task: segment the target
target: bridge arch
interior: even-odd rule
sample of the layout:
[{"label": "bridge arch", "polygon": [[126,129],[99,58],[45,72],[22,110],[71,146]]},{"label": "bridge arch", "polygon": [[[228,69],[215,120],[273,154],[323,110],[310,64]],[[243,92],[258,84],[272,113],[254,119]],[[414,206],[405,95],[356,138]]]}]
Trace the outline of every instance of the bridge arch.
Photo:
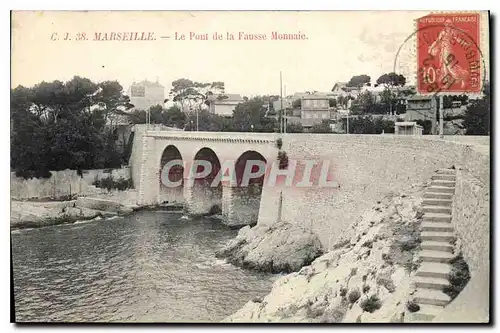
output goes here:
[{"label": "bridge arch", "polygon": [[[160,161],[160,182],[159,203],[184,203],[184,195],[183,191],[184,185],[184,161],[181,153],[177,147],[173,145],[169,145],[163,150]],[[166,167],[167,163],[172,164],[174,161],[179,161],[180,163]],[[178,183],[178,185],[174,186],[173,185]]]}]

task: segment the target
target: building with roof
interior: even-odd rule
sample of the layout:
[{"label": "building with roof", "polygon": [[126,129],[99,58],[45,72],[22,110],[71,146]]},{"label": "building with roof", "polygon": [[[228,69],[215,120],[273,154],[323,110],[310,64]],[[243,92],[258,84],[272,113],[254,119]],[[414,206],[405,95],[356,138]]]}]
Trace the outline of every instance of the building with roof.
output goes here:
[{"label": "building with roof", "polygon": [[208,96],[209,106],[209,111],[214,114],[226,117],[232,117],[235,109],[238,104],[243,102],[245,100],[238,94],[216,94]]},{"label": "building with roof", "polygon": [[333,87],[331,91],[331,95],[334,97],[345,96],[355,94],[357,95],[357,88],[355,87],[347,87],[347,82],[336,82]]},{"label": "building with roof", "polygon": [[415,95],[410,97],[406,100],[407,106],[405,117],[406,121],[423,120],[435,120],[438,106],[436,98],[433,96],[419,95]]},{"label": "building with roof", "polygon": [[423,131],[423,127],[419,125],[415,122],[395,122],[395,130],[394,134],[397,135],[409,135],[418,136],[422,135]]},{"label": "building with roof", "polygon": [[329,98],[324,95],[308,95],[301,98],[301,122],[303,127],[308,128],[320,123],[324,120],[329,120],[331,117],[331,109],[329,105]]},{"label": "building with roof", "polygon": [[128,96],[130,96],[131,104],[133,104],[136,109],[142,110],[146,110],[155,105],[159,105],[163,106],[165,98],[165,87],[158,83],[158,79],[156,82],[152,82],[145,80],[139,82],[135,82],[132,84],[127,92]]}]

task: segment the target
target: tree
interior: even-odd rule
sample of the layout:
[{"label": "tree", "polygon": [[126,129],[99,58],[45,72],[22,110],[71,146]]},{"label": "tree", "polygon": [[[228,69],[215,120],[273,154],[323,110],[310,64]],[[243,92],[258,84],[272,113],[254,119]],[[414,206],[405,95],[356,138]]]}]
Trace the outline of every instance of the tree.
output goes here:
[{"label": "tree", "polygon": [[432,121],[427,119],[427,120],[418,119],[416,122],[418,125],[422,126],[422,134],[427,135],[427,134],[431,134],[432,128]]},{"label": "tree", "polygon": [[346,87],[353,87],[359,90],[364,86],[370,86],[370,82],[371,80],[370,76],[363,74],[361,75],[357,75],[352,77],[346,85]]},{"label": "tree", "polygon": [[278,126],[276,119],[266,116],[267,108],[264,107],[267,101],[262,97],[258,96],[237,105],[233,113],[233,130],[238,131],[247,132],[251,131],[258,132],[274,132]]},{"label": "tree", "polygon": [[365,91],[361,93],[360,93],[354,101],[351,106],[352,115],[353,114],[375,113],[374,112],[375,96],[369,91]]},{"label": "tree", "polygon": [[331,133],[333,132],[330,126],[329,120],[323,120],[321,123],[313,125],[310,130],[311,133]]},{"label": "tree", "polygon": [[303,128],[301,124],[295,123],[288,123],[286,127],[286,132],[289,133],[301,133],[303,132]]},{"label": "tree", "polygon": [[394,133],[394,125],[395,125],[393,121],[384,119],[379,117],[375,118],[371,116],[365,116],[363,117],[356,117],[349,121],[349,133],[358,134],[373,134],[390,133]]},{"label": "tree", "polygon": [[376,83],[378,85],[382,85],[386,88],[392,88],[398,86],[403,87],[406,83],[406,79],[403,75],[399,75],[393,72],[392,72],[381,75],[377,80]]},{"label": "tree", "polygon": [[178,106],[173,106],[163,111],[165,123],[165,125],[178,128],[183,128],[185,124],[186,120],[186,114],[182,112]]},{"label": "tree", "polygon": [[292,108],[296,109],[300,109],[301,107],[301,101],[302,101],[300,98],[295,100],[292,103]]},{"label": "tree", "polygon": [[489,83],[486,83],[483,89],[483,93],[484,95],[481,99],[472,101],[469,104],[465,113],[464,124],[466,131],[466,135],[490,135],[490,107],[491,103],[490,98],[490,87]]},{"label": "tree", "polygon": [[394,72],[390,72],[382,75],[377,79],[376,84],[385,86],[381,96],[382,102],[387,108],[391,115],[394,110],[399,111],[402,109],[399,105],[400,94],[398,89],[394,93],[394,87],[403,87],[406,83],[406,79],[403,75],[399,74],[399,75]]},{"label": "tree", "polygon": [[97,84],[86,78],[76,76],[64,83],[60,81],[42,82],[30,88],[20,86],[11,90],[11,166],[18,175],[25,177],[50,177],[49,170],[57,171],[69,168],[78,170],[94,168],[119,167],[121,163],[121,157],[115,145],[113,133],[106,124],[107,118],[111,112],[127,101],[127,97],[123,95],[121,86],[113,84]]},{"label": "tree", "polygon": [[123,87],[116,81],[105,81],[98,84],[98,91],[94,94],[88,96],[91,106],[95,101],[104,111],[104,118],[106,123],[108,124],[111,131],[114,129],[114,122],[116,122],[117,115],[121,113],[120,111],[126,111],[132,108],[133,106],[130,102],[130,98],[124,94]]},{"label": "tree", "polygon": [[341,96],[337,97],[337,105],[340,105],[342,107],[347,108],[348,103],[348,99],[349,100],[347,96]]},{"label": "tree", "polygon": [[193,81],[189,79],[181,78],[172,82],[172,89],[169,91],[173,101],[179,103],[182,111],[191,110],[201,110],[203,106],[209,106],[213,99],[209,96],[218,95],[216,99],[223,99],[228,97],[224,95],[224,83],[219,81],[210,83],[205,83]]},{"label": "tree", "polygon": [[[231,119],[214,114],[211,113],[207,110],[202,110],[198,112],[198,131],[217,131],[219,132],[224,131],[231,131]],[[196,131],[197,127],[196,126],[197,121],[195,112],[193,112],[188,114],[185,125],[184,129],[187,131]]]}]

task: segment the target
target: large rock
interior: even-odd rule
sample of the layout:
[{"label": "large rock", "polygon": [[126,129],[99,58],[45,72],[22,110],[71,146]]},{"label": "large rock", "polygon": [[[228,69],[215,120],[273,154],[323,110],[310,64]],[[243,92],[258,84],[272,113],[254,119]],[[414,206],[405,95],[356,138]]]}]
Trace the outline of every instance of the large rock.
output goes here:
[{"label": "large rock", "polygon": [[103,199],[97,198],[83,197],[79,197],[76,201],[76,207],[86,208],[94,210],[105,211],[109,212],[122,213],[128,213],[132,212],[132,209],[117,202],[110,200]]},{"label": "large rock", "polygon": [[261,227],[257,226],[252,228],[248,226],[241,228],[236,238],[232,240],[221,250],[216,254],[220,257],[225,257],[230,262],[236,265],[274,273],[283,272],[290,272],[297,271],[302,267],[309,264],[316,258],[322,254],[320,240],[310,231],[300,226],[282,222],[269,227]]}]

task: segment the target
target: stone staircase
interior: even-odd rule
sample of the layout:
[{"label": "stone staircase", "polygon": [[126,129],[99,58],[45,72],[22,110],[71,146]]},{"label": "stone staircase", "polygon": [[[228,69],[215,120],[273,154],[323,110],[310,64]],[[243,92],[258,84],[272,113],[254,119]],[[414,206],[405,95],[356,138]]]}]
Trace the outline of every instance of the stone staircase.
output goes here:
[{"label": "stone staircase", "polygon": [[454,229],[451,223],[452,217],[452,203],[455,190],[456,169],[440,169],[432,177],[431,185],[427,189],[424,195],[423,206],[423,217],[421,237],[422,241],[420,255],[421,265],[415,274],[413,282],[416,289],[412,300],[420,306],[420,310],[411,314],[411,322],[427,322],[432,320],[452,299],[442,291],[449,284],[448,277],[453,267],[448,263],[454,258],[453,252],[454,248],[453,241],[455,240]]}]

